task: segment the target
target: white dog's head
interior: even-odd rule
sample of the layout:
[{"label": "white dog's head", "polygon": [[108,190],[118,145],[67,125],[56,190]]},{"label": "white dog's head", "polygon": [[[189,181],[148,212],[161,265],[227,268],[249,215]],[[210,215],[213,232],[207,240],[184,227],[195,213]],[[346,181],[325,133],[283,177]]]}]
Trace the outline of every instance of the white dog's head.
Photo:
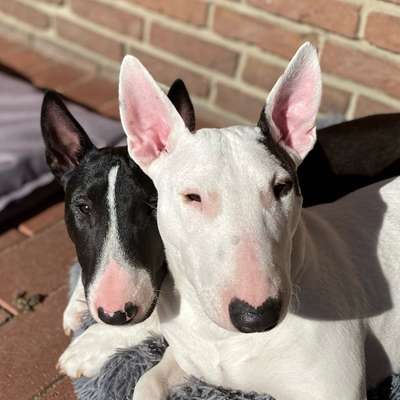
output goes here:
[{"label": "white dog's head", "polygon": [[291,258],[292,240],[299,221],[302,201],[295,169],[313,146],[316,138],[315,121],[321,94],[321,80],[319,63],[315,49],[308,43],[300,48],[270,93],[257,127],[239,126],[221,129],[202,129],[193,134],[187,128],[184,121],[147,71],[133,56],[126,56],[122,64],[120,79],[120,109],[123,126],[128,138],[128,148],[131,156],[153,180],[158,191],[158,224],[168,255],[180,262],[169,266],[173,275],[183,274],[193,286],[207,315],[217,324],[226,329],[245,332],[265,331],[274,327],[286,314],[291,295]]}]

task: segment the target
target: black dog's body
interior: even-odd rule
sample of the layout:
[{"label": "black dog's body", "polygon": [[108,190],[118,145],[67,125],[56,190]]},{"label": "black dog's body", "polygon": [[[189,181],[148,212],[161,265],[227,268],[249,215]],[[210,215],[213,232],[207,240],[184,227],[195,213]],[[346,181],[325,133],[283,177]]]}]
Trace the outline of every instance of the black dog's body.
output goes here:
[{"label": "black dog's body", "polygon": [[318,130],[317,135],[317,142],[298,169],[298,175],[303,197],[303,206],[307,207],[322,203],[331,202],[359,188],[400,174],[400,113],[374,115],[338,124]]}]

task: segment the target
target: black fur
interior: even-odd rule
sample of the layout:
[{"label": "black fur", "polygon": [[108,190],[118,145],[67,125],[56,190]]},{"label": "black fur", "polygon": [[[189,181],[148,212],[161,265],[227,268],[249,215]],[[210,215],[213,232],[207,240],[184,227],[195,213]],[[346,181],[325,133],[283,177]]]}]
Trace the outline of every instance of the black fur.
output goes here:
[{"label": "black fur", "polygon": [[303,197],[303,208],[323,203],[332,202],[357,189],[379,181],[400,175],[400,113],[375,115],[341,123],[317,131],[317,142],[297,170],[293,161],[285,150],[272,138],[264,108],[257,123],[263,134],[263,143],[289,173],[293,180],[296,193],[301,193]]},{"label": "black fur", "polygon": [[194,132],[196,128],[195,117],[195,113],[193,105],[190,96],[184,83],[181,79],[177,79],[171,86],[168,93],[169,98],[181,116],[185,123],[188,129],[192,132]]}]

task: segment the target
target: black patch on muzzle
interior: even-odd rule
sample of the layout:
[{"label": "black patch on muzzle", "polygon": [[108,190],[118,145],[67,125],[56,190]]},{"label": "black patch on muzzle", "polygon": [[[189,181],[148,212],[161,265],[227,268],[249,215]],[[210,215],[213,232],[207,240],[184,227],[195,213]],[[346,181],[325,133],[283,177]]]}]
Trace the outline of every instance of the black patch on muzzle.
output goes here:
[{"label": "black patch on muzzle", "polygon": [[279,321],[281,310],[281,302],[279,299],[269,298],[260,306],[256,308],[244,301],[236,298],[229,303],[229,313],[232,324],[241,332],[246,333],[261,332],[269,330],[275,327]]}]

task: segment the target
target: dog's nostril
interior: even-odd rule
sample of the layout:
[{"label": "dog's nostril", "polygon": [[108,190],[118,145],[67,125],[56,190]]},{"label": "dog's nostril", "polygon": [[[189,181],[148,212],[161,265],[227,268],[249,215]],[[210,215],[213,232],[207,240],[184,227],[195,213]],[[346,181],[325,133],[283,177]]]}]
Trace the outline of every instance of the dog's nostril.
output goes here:
[{"label": "dog's nostril", "polygon": [[124,311],[120,310],[116,311],[112,313],[107,313],[102,306],[97,309],[99,319],[103,322],[107,324],[116,325],[123,325],[128,323],[132,321],[138,310],[139,309],[130,302],[125,304]]},{"label": "dog's nostril", "polygon": [[132,302],[128,302],[127,304],[126,302],[124,309],[126,314],[128,318],[132,318],[136,315],[138,311],[138,307],[133,304]]},{"label": "dog's nostril", "polygon": [[268,298],[261,306],[255,308],[242,300],[235,298],[229,303],[229,313],[232,324],[241,332],[245,333],[260,332],[269,330],[276,326],[279,320],[281,309],[281,303],[279,299]]}]

